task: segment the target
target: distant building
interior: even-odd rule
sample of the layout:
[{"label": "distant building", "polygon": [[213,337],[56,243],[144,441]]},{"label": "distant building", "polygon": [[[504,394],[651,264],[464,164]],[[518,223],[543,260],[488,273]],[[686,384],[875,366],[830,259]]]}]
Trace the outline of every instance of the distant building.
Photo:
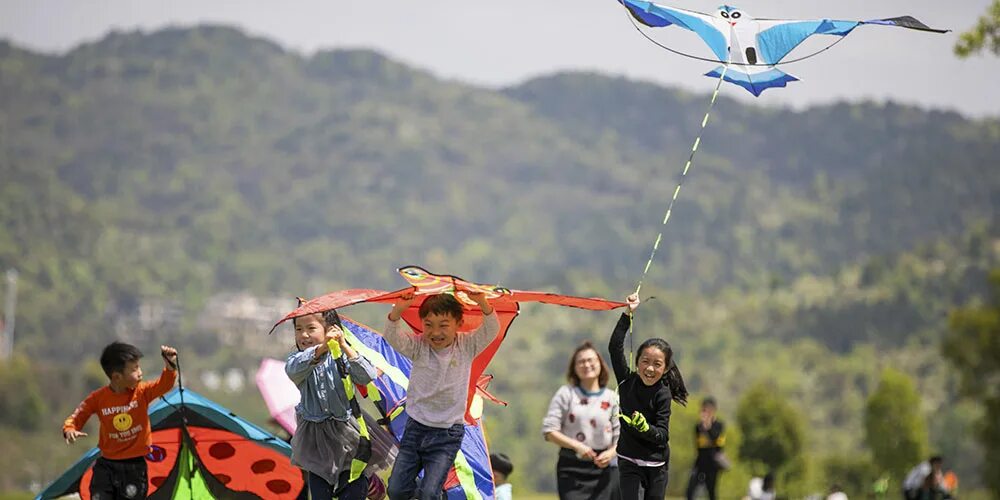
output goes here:
[{"label": "distant building", "polygon": [[[213,295],[208,300],[193,324],[185,322],[185,312],[180,302],[168,299],[152,298],[140,298],[120,300],[110,305],[105,313],[117,338],[139,344],[154,344],[162,339],[181,334],[212,337],[215,343],[229,349],[237,349],[250,356],[272,356],[286,352],[292,346],[291,339],[280,339],[275,335],[266,335],[274,323],[295,306],[294,300],[285,298],[259,297],[246,292],[227,292]],[[282,342],[285,347],[276,350],[275,345]]]},{"label": "distant building", "polygon": [[[216,335],[221,345],[242,350],[252,355],[274,355],[275,343],[280,341],[277,337],[266,335],[274,323],[295,306],[294,301],[286,298],[258,297],[245,292],[216,294],[212,296],[199,316],[197,323],[197,330]],[[291,346],[291,342],[286,342],[286,346]]]}]

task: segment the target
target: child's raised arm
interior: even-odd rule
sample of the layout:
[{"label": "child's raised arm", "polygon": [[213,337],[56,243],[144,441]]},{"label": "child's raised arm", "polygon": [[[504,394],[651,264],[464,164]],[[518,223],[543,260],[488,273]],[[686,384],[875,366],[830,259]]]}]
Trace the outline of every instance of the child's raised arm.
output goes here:
[{"label": "child's raised arm", "polygon": [[173,387],[177,377],[177,352],[175,348],[169,346],[161,345],[161,356],[164,361],[164,369],[159,378],[154,381],[144,385],[144,396],[148,402],[150,402],[170,391]]},{"label": "child's raised arm", "polygon": [[402,313],[412,305],[415,299],[415,293],[412,291],[407,291],[402,293],[397,301],[393,305],[388,317],[389,321],[397,321],[401,319]]},{"label": "child's raised arm", "polygon": [[407,331],[400,331],[400,321],[403,312],[412,305],[415,299],[415,293],[412,291],[407,291],[402,293],[397,301],[393,306],[388,316],[382,335],[391,346],[405,356],[412,358],[418,346],[420,341],[407,326]]},{"label": "child's raised arm", "polygon": [[609,343],[609,351],[611,362],[618,384],[620,384],[626,379],[630,372],[627,359],[624,352],[624,339],[631,325],[631,314],[638,306],[640,301],[637,295],[633,294],[626,298],[629,309],[629,313],[623,313],[620,318],[611,336]]},{"label": "child's raised arm", "polygon": [[175,348],[169,346],[161,345],[161,357],[164,359],[165,367],[170,370],[177,370],[177,360],[178,356],[177,351]]},{"label": "child's raised arm", "polygon": [[469,337],[473,344],[474,350],[477,354],[485,349],[494,340],[498,334],[500,329],[500,325],[497,317],[494,313],[494,309],[487,299],[485,292],[480,291],[464,290],[467,296],[478,304],[483,315],[483,321],[477,329],[470,333]]},{"label": "child's raised arm", "polygon": [[486,292],[480,291],[464,290],[468,297],[479,305],[484,316],[489,315],[493,313],[493,308],[486,296]]},{"label": "child's raised arm", "polygon": [[339,327],[335,327],[328,331],[326,337],[328,341],[332,340],[338,343],[341,351],[347,358],[347,369],[354,383],[362,385],[366,385],[377,377],[375,370],[369,361],[358,353],[347,341],[347,337]]}]

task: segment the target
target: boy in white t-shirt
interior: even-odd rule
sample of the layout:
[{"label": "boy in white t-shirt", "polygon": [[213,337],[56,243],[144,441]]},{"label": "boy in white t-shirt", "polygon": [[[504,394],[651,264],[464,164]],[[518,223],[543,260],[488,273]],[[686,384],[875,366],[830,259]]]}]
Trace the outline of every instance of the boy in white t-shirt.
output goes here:
[{"label": "boy in white t-shirt", "polygon": [[[413,292],[404,293],[389,314],[383,336],[392,347],[410,359],[412,364],[407,392],[406,410],[409,418],[405,428],[388,486],[389,500],[436,499],[441,496],[443,484],[459,450],[464,436],[464,421],[472,363],[475,357],[491,343],[499,332],[498,318],[483,292],[465,291],[466,295],[478,304],[483,314],[482,325],[466,335],[457,333],[463,322],[462,304],[452,295],[444,293],[427,297],[418,312],[423,328],[422,335],[415,335],[408,327],[400,328],[401,314],[415,301]],[[418,489],[416,479],[421,469],[425,472]]]}]

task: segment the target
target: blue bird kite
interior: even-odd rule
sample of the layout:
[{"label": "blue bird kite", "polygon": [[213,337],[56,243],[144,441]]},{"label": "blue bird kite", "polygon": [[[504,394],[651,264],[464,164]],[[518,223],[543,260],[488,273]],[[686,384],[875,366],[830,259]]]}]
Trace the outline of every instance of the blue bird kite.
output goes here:
[{"label": "blue bird kite", "polygon": [[705,75],[718,78],[723,75],[725,81],[741,86],[756,96],[770,87],[785,87],[787,83],[798,79],[776,68],[791,51],[811,35],[829,35],[844,37],[857,27],[865,24],[891,26],[940,33],[949,31],[930,28],[911,16],[863,21],[854,21],[823,19],[807,20],[758,19],[737,8],[725,5],[719,7],[712,15],[638,0],[618,0],[640,24],[650,27],[665,27],[673,25],[695,32],[709,47],[719,62],[731,65],[726,71],[722,65]]}]

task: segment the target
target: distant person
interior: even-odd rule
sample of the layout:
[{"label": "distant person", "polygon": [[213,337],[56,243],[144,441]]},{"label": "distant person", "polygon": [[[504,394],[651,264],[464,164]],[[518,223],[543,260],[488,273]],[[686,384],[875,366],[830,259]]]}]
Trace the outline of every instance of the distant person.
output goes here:
[{"label": "distant person", "polygon": [[773,472],[768,472],[763,478],[759,477],[752,477],[749,483],[747,499],[752,500],[775,500],[776,496],[775,489],[775,477]]},{"label": "distant person", "polygon": [[848,496],[843,492],[841,487],[837,483],[831,486],[828,496],[827,494],[826,500],[848,500]]},{"label": "distant person", "polygon": [[933,500],[941,498],[950,498],[949,492],[945,489],[943,473],[943,457],[935,455],[911,469],[904,479],[902,487],[905,500]]},{"label": "distant person", "polygon": [[64,422],[63,435],[68,445],[87,434],[81,431],[90,416],[96,414],[99,421],[99,435],[98,446],[101,455],[94,465],[89,491],[91,498],[145,498],[148,487],[148,471],[145,457],[153,444],[148,409],[150,402],[165,394],[175,385],[177,364],[177,350],[171,347],[161,345],[161,354],[165,366],[158,379],[151,382],[142,382],[143,373],[138,361],[144,356],[134,345],[114,341],[104,348],[99,361],[109,380],[108,385],[90,393]]},{"label": "distant person", "polygon": [[489,456],[494,479],[495,491],[495,500],[512,500],[512,486],[509,482],[509,477],[513,470],[513,466],[508,456],[501,453],[494,453]]},{"label": "distant person", "polygon": [[[347,394],[344,381],[349,374],[353,383],[365,386],[376,378],[376,371],[368,360],[356,352],[348,343],[336,311],[329,311],[298,317],[293,320],[297,351],[288,356],[285,367],[286,374],[300,391],[301,397],[296,409],[297,428],[292,438],[292,464],[308,472],[308,486],[312,500],[327,500],[335,497],[344,500],[364,500],[369,490],[368,476],[353,471],[354,460],[359,457],[362,440],[358,419],[363,418],[356,401],[351,400]],[[339,349],[340,353],[331,352],[330,342]]]},{"label": "distant person", "polygon": [[694,465],[690,475],[686,493],[687,500],[693,500],[699,485],[704,485],[706,489],[710,500],[717,500],[716,486],[719,473],[727,463],[723,454],[723,447],[725,443],[725,435],[724,424],[716,418],[717,404],[714,398],[708,396],[702,401],[699,422],[695,425],[694,434],[697,453]]},{"label": "distant person", "polygon": [[558,492],[560,500],[602,500],[619,498],[619,481],[616,448],[620,431],[618,396],[614,391],[607,389],[610,371],[604,359],[589,341],[577,346],[570,358],[567,373],[567,384],[558,389],[552,399],[542,425],[542,432],[545,439],[560,448],[556,470]]},{"label": "distant person", "polygon": [[[672,400],[684,405],[688,394],[679,370],[674,362],[672,350],[668,342],[660,338],[651,338],[641,344],[636,354],[636,371],[631,370],[624,349],[624,340],[631,324],[631,314],[623,313],[610,337],[609,348],[611,361],[618,383],[622,424],[617,450],[619,459],[620,487],[622,500],[663,500],[668,481],[669,453],[669,424]],[[633,294],[626,299],[631,313],[639,306],[639,297]]]}]

